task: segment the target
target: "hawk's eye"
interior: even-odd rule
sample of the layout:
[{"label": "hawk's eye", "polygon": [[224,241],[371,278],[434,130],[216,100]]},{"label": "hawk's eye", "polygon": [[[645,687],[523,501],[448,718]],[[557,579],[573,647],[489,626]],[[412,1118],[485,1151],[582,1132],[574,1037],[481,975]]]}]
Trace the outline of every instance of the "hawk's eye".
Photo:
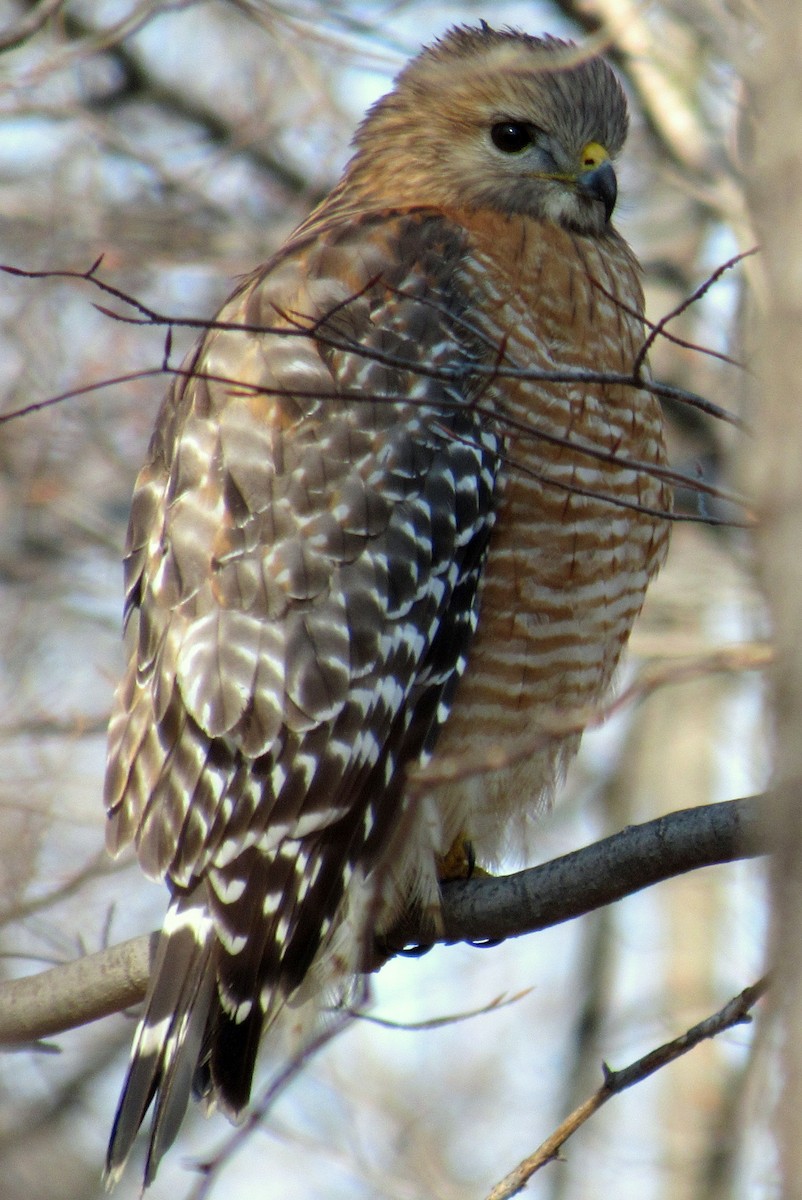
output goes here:
[{"label": "hawk's eye", "polygon": [[491,139],[494,145],[505,154],[517,154],[533,143],[532,135],[530,127],[526,123],[514,121],[505,121],[494,124],[491,129]]}]

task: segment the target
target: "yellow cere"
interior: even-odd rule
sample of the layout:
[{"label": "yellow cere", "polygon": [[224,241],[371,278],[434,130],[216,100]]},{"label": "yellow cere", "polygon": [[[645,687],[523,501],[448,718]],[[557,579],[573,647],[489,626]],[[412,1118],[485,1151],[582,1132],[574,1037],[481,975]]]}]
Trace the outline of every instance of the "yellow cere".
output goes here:
[{"label": "yellow cere", "polygon": [[585,146],[580,155],[580,166],[582,170],[591,170],[596,168],[609,159],[609,154],[605,147],[596,142],[590,142]]}]

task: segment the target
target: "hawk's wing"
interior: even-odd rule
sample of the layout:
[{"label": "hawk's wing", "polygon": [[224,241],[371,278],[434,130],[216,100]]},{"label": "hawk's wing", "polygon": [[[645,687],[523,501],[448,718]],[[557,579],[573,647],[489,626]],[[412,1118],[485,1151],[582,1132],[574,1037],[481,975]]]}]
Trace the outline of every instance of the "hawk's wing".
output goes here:
[{"label": "hawk's wing", "polygon": [[[261,1023],[303,978],[355,872],[369,876],[403,814],[403,767],[430,749],[447,712],[476,620],[478,585],[492,521],[500,438],[478,411],[474,362],[489,355],[465,319],[468,301],[456,284],[465,236],[434,212],[374,216],[295,243],[247,283],[225,307],[165,402],[133,503],[126,563],[127,617],[133,650],[112,718],[106,791],[111,849],[133,840],[144,868],[174,888],[172,979],[191,979],[190,960],[201,975],[180,995],[155,983],[146,1023],[177,1022],[203,991],[201,976],[216,975],[221,1030],[211,1059],[212,1086],[231,1110],[246,1104]],[[172,1069],[152,1056],[145,1092]]]}]

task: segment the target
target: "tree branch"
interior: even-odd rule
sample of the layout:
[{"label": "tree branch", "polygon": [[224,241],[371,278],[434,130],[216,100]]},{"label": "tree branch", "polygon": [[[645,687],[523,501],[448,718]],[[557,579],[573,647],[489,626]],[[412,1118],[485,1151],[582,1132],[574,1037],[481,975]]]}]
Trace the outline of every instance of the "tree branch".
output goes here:
[{"label": "tree branch", "polygon": [[64,0],[39,0],[33,6],[30,12],[0,31],[0,52],[17,48],[24,42],[35,35],[58,11],[64,5]]},{"label": "tree branch", "polygon": [[520,1192],[535,1173],[549,1162],[554,1160],[569,1137],[579,1128],[613,1096],[640,1082],[694,1048],[703,1040],[711,1038],[736,1025],[751,1021],[750,1010],[765,993],[769,981],[762,978],[732,999],[717,1012],[703,1020],[672,1041],[653,1050],[625,1068],[615,1072],[603,1063],[603,1083],[596,1091],[574,1110],[540,1146],[492,1189],[485,1200],[509,1200]]},{"label": "tree branch", "polygon": [[34,975],[0,984],[0,1045],[25,1045],[121,1011],[141,1001],[145,994],[159,933],[143,935]]},{"label": "tree branch", "polygon": [[[686,871],[767,853],[768,841],[762,797],[754,797],[679,811],[621,832],[535,868],[504,877],[484,877],[448,883],[442,887],[442,929],[435,935],[422,925],[420,915],[411,912],[377,945],[371,971],[411,946],[461,942],[489,944],[565,922]],[[145,935],[38,974],[0,984],[0,1045],[24,1045],[90,1022],[138,1003],[145,996],[157,934]]]},{"label": "tree branch", "polygon": [[[436,942],[494,942],[530,933],[570,920],[662,881],[691,870],[766,853],[770,842],[764,830],[765,804],[759,796],[681,810],[638,826],[630,826],[614,835],[539,866],[508,876],[449,882],[442,887],[443,929]],[[421,937],[420,923],[409,913],[385,940],[390,954]]]}]

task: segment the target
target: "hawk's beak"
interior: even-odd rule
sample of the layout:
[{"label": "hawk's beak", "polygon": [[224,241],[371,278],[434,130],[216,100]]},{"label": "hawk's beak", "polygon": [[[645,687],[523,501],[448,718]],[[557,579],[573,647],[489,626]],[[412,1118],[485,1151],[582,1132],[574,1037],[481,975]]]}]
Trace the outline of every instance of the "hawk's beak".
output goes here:
[{"label": "hawk's beak", "polygon": [[606,160],[591,169],[582,171],[577,177],[576,184],[578,191],[602,202],[604,206],[606,220],[609,221],[615,207],[617,196],[617,181],[614,169],[610,161]]}]

